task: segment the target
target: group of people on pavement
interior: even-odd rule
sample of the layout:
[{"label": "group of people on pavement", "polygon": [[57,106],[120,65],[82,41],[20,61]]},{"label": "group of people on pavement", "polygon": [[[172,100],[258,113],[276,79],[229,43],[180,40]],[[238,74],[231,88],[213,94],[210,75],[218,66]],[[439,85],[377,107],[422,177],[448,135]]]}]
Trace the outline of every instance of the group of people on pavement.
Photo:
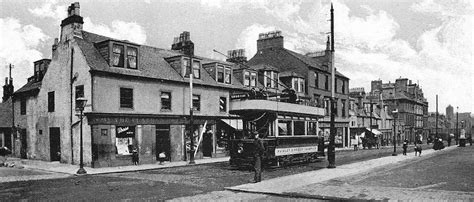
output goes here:
[{"label": "group of people on pavement", "polygon": [[[414,152],[415,150],[415,156],[421,156],[422,149],[421,145],[422,143],[421,139],[416,139],[414,143],[415,143]],[[402,145],[403,151],[403,155],[407,155],[408,143],[409,143],[407,139],[406,138],[403,142],[403,147]]]}]

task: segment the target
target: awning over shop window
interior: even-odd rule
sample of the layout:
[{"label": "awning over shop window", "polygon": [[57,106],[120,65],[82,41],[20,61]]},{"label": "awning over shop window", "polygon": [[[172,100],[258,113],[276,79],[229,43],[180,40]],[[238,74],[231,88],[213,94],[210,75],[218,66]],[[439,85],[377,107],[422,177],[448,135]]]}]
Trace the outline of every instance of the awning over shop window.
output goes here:
[{"label": "awning over shop window", "polygon": [[221,119],[221,121],[222,121],[233,128],[237,130],[243,130],[243,121],[240,119]]},{"label": "awning over shop window", "polygon": [[379,130],[375,129],[371,129],[371,132],[377,136],[381,135],[382,134]]}]

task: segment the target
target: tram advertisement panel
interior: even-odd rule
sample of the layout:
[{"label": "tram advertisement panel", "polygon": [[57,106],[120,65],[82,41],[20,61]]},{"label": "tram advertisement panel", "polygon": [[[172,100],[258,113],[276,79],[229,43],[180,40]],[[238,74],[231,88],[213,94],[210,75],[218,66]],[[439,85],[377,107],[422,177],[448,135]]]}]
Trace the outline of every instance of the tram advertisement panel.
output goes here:
[{"label": "tram advertisement panel", "polygon": [[304,147],[299,147],[281,148],[275,148],[275,156],[280,156],[297,154],[308,153],[316,152],[318,151],[317,146],[306,146]]}]

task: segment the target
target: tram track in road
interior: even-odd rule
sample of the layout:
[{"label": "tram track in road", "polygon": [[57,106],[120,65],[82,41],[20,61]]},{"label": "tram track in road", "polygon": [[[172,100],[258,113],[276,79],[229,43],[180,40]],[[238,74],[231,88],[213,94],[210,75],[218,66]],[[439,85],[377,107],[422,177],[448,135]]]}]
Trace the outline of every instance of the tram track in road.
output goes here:
[{"label": "tram track in road", "polygon": [[[12,182],[0,184],[0,188],[9,188],[8,192],[3,192],[0,197],[0,201],[4,199],[8,201],[15,200],[29,199],[42,200],[64,200],[69,199],[73,195],[79,200],[110,200],[151,198],[159,200],[163,200],[217,191],[223,191],[225,187],[235,186],[248,183],[253,181],[253,172],[249,169],[235,169],[230,166],[228,162],[215,163],[141,171],[80,176],[58,179],[38,180],[30,181],[26,184],[21,182]],[[336,152],[336,166],[392,155],[393,147],[384,147],[380,149],[362,150],[357,151],[347,150],[341,150]],[[324,157],[318,162],[304,164],[300,164],[263,170],[263,180],[264,180],[316,170],[326,168],[328,162]],[[401,155],[402,150],[401,147],[397,147],[397,151]],[[409,147],[410,155],[413,155],[413,148]]]}]

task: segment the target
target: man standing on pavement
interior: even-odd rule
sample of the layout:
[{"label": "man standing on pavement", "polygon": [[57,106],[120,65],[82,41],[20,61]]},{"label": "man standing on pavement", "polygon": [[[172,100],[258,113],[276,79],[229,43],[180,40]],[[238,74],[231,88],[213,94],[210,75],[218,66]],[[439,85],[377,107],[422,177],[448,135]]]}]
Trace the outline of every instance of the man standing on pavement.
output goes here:
[{"label": "man standing on pavement", "polygon": [[254,138],[254,146],[255,150],[254,157],[254,167],[255,171],[254,182],[256,183],[261,181],[262,165],[261,166],[262,157],[264,153],[265,149],[262,141],[260,138],[258,133],[257,132],[253,132]]},{"label": "man standing on pavement", "polygon": [[407,151],[408,141],[406,138],[403,143],[403,155],[406,155]]}]

